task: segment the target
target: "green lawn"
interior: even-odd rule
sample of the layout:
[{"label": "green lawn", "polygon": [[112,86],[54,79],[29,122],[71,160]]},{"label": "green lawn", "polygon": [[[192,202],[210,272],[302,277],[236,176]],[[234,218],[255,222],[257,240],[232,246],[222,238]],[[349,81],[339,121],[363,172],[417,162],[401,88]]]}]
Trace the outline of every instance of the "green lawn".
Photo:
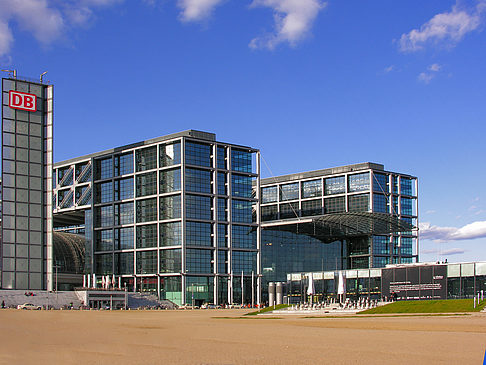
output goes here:
[{"label": "green lawn", "polygon": [[248,313],[245,315],[255,315],[276,310],[282,309],[287,307],[290,305],[284,304],[280,304],[282,305],[277,305],[274,307],[272,306],[261,309],[261,310]]},{"label": "green lawn", "polygon": [[405,301],[400,301],[392,303],[379,307],[360,312],[359,314],[382,314],[405,313],[445,313],[468,312],[479,312],[486,306],[486,300],[482,301],[474,310],[473,305],[473,299],[451,299],[449,300],[427,300]]}]

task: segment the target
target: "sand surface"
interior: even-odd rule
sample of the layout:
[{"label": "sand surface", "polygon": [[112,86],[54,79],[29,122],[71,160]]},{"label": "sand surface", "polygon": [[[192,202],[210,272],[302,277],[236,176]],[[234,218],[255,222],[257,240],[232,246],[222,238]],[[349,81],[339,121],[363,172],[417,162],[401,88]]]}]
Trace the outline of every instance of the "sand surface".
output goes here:
[{"label": "sand surface", "polygon": [[293,317],[277,318],[265,317],[239,318],[246,311],[240,310],[150,311],[36,311],[0,310],[0,364],[231,364],[446,364],[482,364],[486,348],[486,314],[480,313],[466,316],[414,317],[319,318],[299,318]]}]

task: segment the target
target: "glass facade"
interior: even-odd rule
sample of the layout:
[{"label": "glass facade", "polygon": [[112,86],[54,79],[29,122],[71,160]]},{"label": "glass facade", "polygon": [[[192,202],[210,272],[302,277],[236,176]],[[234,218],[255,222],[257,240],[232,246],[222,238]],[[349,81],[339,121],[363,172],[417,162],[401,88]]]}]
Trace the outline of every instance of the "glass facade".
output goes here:
[{"label": "glass facade", "polygon": [[[93,186],[93,199],[86,207],[92,207],[92,227],[83,222],[92,231],[93,239],[86,245],[90,254],[86,268],[97,275],[113,274],[122,276],[122,282],[129,283],[129,290],[156,292],[163,299],[173,300],[176,304],[191,304],[193,299],[199,305],[205,302],[231,303],[242,295],[238,286],[242,279],[232,275],[233,270],[243,271],[245,286],[253,275],[258,276],[257,257],[259,253],[254,208],[257,202],[253,192],[253,184],[259,176],[253,172],[253,160],[257,151],[216,142],[210,135],[200,139],[182,131],[182,135],[170,140],[154,140],[137,147],[117,148],[116,153],[110,152],[56,167],[55,212],[60,215],[69,208],[86,209],[76,203],[83,194],[85,200]],[[76,190],[74,201],[67,195]],[[92,173],[90,165],[96,166]]]}]

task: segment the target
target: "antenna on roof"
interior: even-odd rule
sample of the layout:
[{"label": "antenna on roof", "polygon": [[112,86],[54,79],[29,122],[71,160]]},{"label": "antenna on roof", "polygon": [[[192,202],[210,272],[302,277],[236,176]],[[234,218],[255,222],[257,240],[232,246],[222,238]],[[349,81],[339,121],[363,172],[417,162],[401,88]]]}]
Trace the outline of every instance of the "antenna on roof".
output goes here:
[{"label": "antenna on roof", "polygon": [[40,76],[40,83],[44,82],[43,81],[43,76],[49,72],[47,71],[43,72]]},{"label": "antenna on roof", "polygon": [[9,73],[9,74],[12,78],[16,78],[17,76],[17,70],[12,70],[2,69],[1,71]]}]

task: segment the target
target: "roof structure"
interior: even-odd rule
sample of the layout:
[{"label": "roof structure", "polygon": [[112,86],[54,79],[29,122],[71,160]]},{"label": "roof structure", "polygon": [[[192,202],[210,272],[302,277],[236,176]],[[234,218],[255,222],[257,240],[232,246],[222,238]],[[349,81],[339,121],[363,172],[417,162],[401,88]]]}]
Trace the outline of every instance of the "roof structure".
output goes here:
[{"label": "roof structure", "polygon": [[343,213],[330,214],[298,220],[295,219],[287,220],[274,221],[270,224],[263,223],[261,228],[272,230],[288,231],[298,234],[305,234],[313,237],[325,242],[331,242],[348,238],[370,235],[380,235],[417,230],[415,226],[390,214],[385,213],[367,212],[349,212]]}]

